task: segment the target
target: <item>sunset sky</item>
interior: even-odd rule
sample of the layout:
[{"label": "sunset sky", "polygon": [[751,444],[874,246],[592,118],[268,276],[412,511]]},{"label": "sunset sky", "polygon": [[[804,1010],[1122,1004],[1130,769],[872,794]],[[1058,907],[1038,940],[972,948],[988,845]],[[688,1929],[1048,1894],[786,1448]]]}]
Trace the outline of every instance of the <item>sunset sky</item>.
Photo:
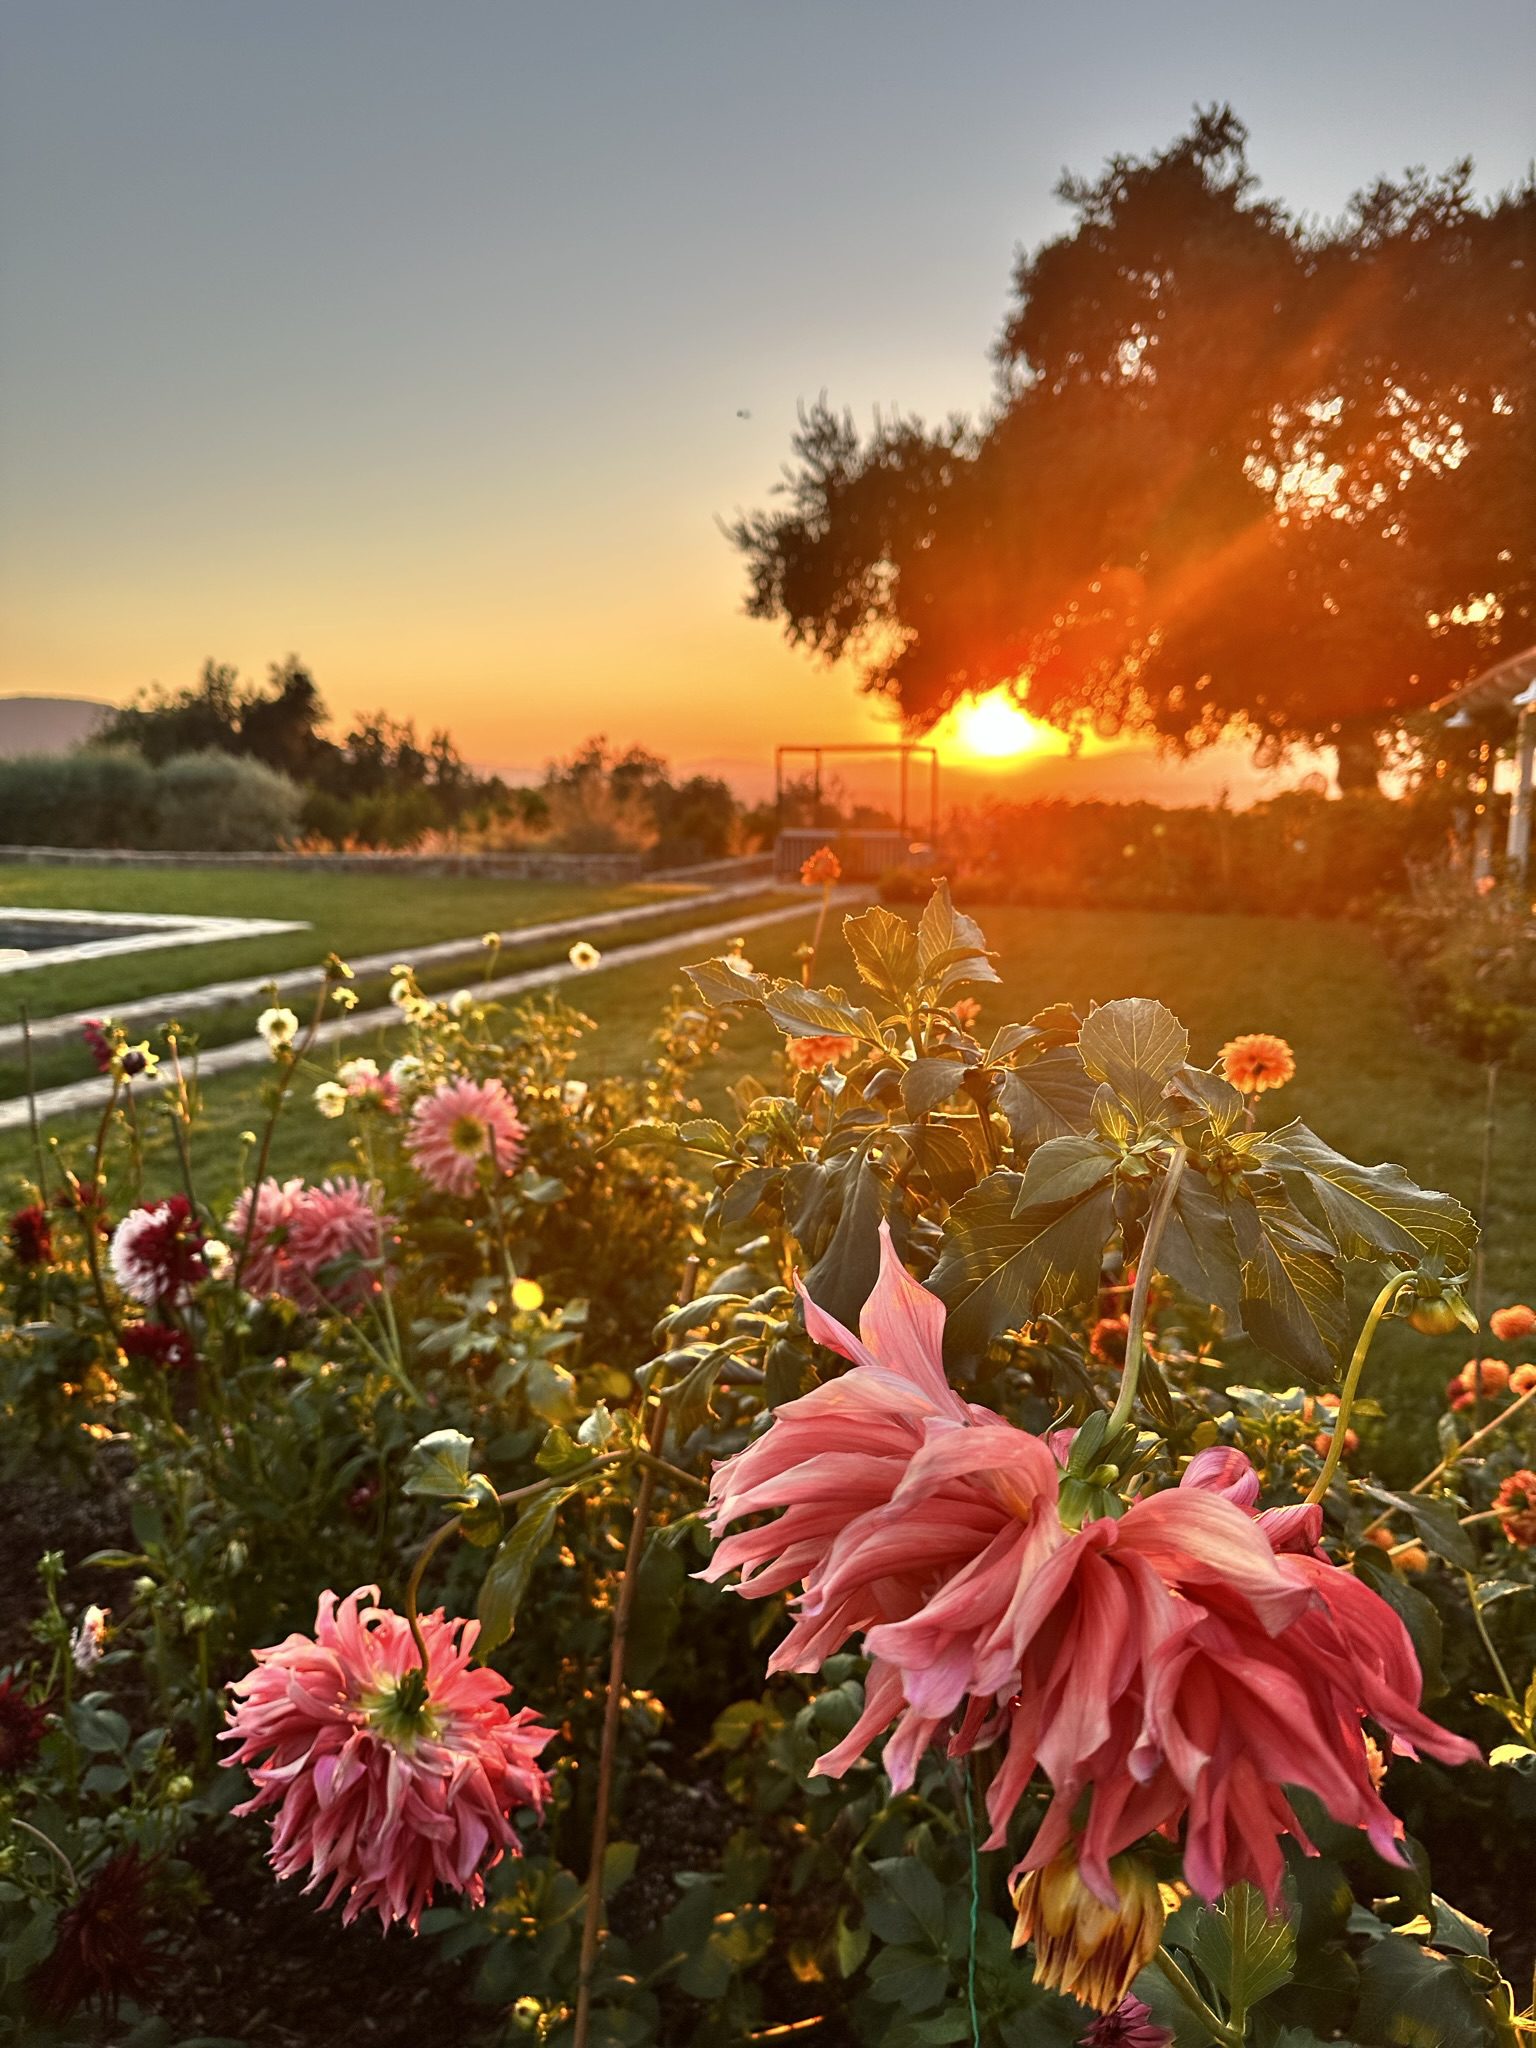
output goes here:
[{"label": "sunset sky", "polygon": [[291,649],[307,659],[337,714],[378,706],[450,729],[475,761],[530,768],[594,732],[741,773],[783,740],[887,736],[848,678],[817,669],[741,613],[742,574],[715,521],[763,500],[784,456],[800,398],[943,412],[983,406],[1014,251],[1059,231],[1058,172],[1166,144],[1199,102],[1227,98],[1252,129],[1252,157],[1269,191],[1327,214],[1377,174],[1472,154],[1485,190],[1522,176],[1535,138],[1536,14],[1526,0],[1291,0],[1291,5],[919,3],[429,0],[16,0],[0,27],[0,692],[124,698],[145,681],[189,682],[210,653],[255,675]]}]

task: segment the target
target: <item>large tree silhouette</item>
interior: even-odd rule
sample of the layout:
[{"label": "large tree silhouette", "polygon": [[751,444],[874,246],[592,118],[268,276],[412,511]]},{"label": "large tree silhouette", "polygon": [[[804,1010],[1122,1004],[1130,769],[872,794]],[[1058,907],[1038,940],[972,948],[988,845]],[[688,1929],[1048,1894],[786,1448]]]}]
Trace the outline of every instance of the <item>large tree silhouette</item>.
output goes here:
[{"label": "large tree silhouette", "polygon": [[1479,204],[1465,163],[1433,179],[1418,171],[1354,197],[1338,222],[1317,227],[1258,194],[1241,122],[1218,107],[1155,158],[1114,158],[1096,182],[1062,179],[1073,230],[1019,262],[997,355],[998,401],[982,422],[878,418],[868,438],[823,400],[804,412],[777,503],[731,528],[750,568],[749,608],[822,657],[855,659],[867,688],[890,697],[919,729],[960,698],[1006,684],[1038,715],[1063,727],[1148,728],[1183,749],[1240,726],[1272,755],[1299,741],[1335,744],[1345,784],[1374,780],[1377,741],[1451,684],[1535,637],[1536,452],[1531,386],[1536,347],[1536,185]]}]

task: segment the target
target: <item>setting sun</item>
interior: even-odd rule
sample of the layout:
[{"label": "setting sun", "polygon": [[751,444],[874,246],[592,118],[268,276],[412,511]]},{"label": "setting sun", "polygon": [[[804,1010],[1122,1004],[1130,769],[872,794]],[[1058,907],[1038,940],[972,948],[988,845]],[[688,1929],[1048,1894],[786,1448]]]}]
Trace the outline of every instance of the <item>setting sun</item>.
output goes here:
[{"label": "setting sun", "polygon": [[993,760],[1012,758],[1037,749],[1042,743],[1042,728],[1021,709],[1006,690],[998,689],[960,709],[954,716],[954,737],[959,748],[972,757]]}]

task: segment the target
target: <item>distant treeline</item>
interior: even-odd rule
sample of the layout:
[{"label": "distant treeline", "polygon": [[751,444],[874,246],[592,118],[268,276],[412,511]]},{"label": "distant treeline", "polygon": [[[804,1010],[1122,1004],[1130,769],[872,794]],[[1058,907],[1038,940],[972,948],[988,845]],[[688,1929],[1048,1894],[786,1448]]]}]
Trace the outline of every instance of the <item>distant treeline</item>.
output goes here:
[{"label": "distant treeline", "polygon": [[[24,803],[9,834],[21,842],[152,846],[185,845],[187,831],[221,833],[192,842],[210,849],[291,843],[390,849],[445,843],[486,848],[536,843],[567,853],[637,851],[655,867],[718,859],[737,849],[748,826],[727,784],[701,775],[674,783],[665,760],[639,747],[615,754],[598,738],[548,769],[539,785],[518,787],[470,768],[446,730],[419,739],[414,723],[379,712],[360,717],[339,741],[325,733],[331,717],[311,672],[292,656],[271,666],[265,686],[244,683],[233,666],[208,660],[196,684],[173,691],[158,685],[109,717],[90,749],[48,769],[54,824]],[[238,822],[159,816],[155,789],[174,807],[196,775],[186,763],[222,757],[258,772],[239,783]],[[89,826],[63,823],[60,776],[76,777]],[[132,781],[131,800],[102,810],[91,795],[117,778]],[[134,782],[125,758],[157,772]]]}]

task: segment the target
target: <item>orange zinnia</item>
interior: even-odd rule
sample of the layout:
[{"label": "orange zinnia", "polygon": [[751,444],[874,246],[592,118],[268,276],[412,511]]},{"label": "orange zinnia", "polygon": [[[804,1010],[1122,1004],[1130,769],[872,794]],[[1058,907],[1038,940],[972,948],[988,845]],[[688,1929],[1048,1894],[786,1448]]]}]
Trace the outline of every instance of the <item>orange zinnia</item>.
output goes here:
[{"label": "orange zinnia", "polygon": [[1260,1093],[1268,1089],[1282,1087],[1294,1077],[1296,1070],[1294,1055],[1287,1042],[1276,1035],[1265,1033],[1249,1033],[1230,1040],[1221,1050],[1222,1070],[1229,1083],[1245,1092]]},{"label": "orange zinnia", "polygon": [[801,883],[807,886],[831,886],[841,879],[842,870],[840,861],[835,851],[830,846],[823,846],[806,859],[801,868]]}]

